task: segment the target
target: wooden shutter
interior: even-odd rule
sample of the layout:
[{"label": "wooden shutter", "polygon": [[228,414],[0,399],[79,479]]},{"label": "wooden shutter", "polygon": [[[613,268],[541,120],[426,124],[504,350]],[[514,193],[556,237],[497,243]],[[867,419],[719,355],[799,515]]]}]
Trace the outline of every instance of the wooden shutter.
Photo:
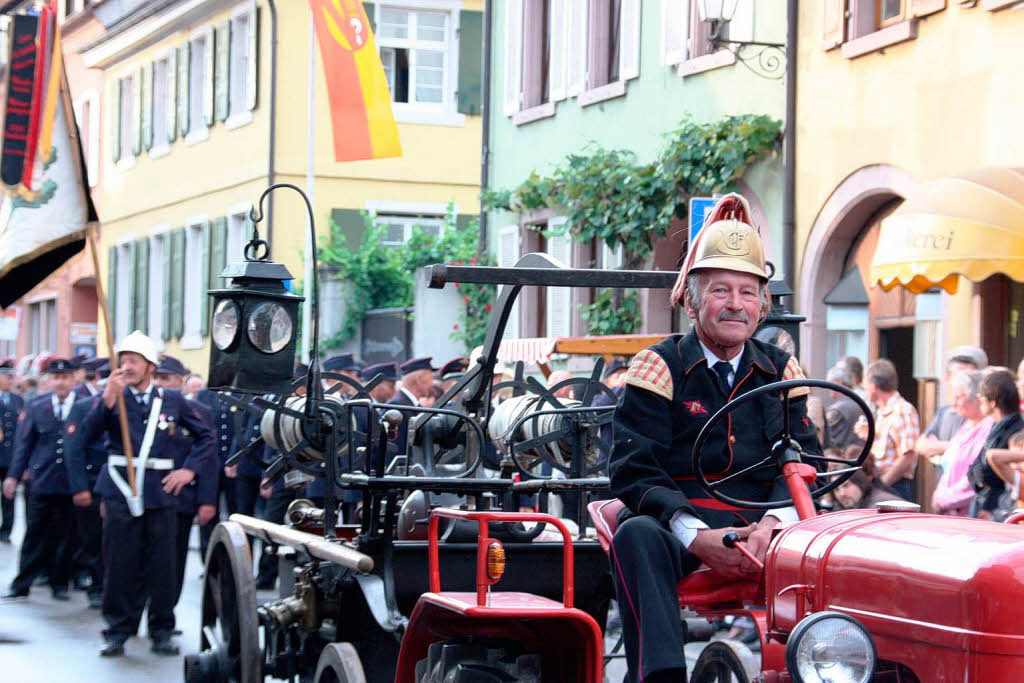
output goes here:
[{"label": "wooden shutter", "polygon": [[219,217],[214,219],[211,226],[209,271],[206,285],[208,289],[216,289],[224,286],[224,281],[219,277],[226,264],[227,254],[227,217]]},{"label": "wooden shutter", "polygon": [[171,337],[180,338],[184,333],[184,306],[183,296],[184,290],[185,228],[175,228],[171,233],[170,314],[170,322]]},{"label": "wooden shutter", "polygon": [[214,117],[217,122],[227,120],[230,100],[230,64],[231,42],[231,21],[224,21],[217,27],[214,36],[215,63],[214,84]]},{"label": "wooden shutter", "polygon": [[375,21],[375,11],[373,2],[364,2],[363,6],[367,16],[371,31],[375,33],[376,32]]},{"label": "wooden shutter", "polygon": [[[571,288],[563,287],[546,287],[546,327],[545,336],[552,337],[562,337],[571,335],[572,308]],[[547,238],[547,253],[553,258],[567,266],[572,266],[572,241],[568,234],[554,235]],[[562,229],[565,224],[565,218],[556,218],[549,221],[549,229],[554,230]]]},{"label": "wooden shutter", "polygon": [[206,287],[210,279],[211,239],[212,232],[210,222],[206,220],[202,225],[200,241],[200,270],[198,291],[200,299],[199,307],[200,325],[200,335],[204,336],[208,333],[209,325],[209,297],[206,291]]},{"label": "wooden shutter", "polygon": [[168,52],[166,73],[167,81],[167,106],[166,115],[167,143],[173,142],[177,137],[177,111],[178,105],[177,101],[178,81],[177,68],[178,70],[177,58],[178,50],[174,48],[170,48]]},{"label": "wooden shutter", "polygon": [[122,79],[117,79],[112,85],[112,106],[110,107],[111,117],[111,133],[112,159],[115,164],[120,160],[122,151],[120,143],[121,141],[121,93],[123,85]]},{"label": "wooden shutter", "polygon": [[640,71],[641,7],[640,0],[621,0],[620,11],[619,70],[619,80],[626,80],[639,77]]},{"label": "wooden shutter", "polygon": [[214,35],[213,28],[209,27],[204,40],[203,63],[203,110],[204,122],[207,127],[212,126],[214,119],[215,102],[214,67],[215,58],[214,49]]},{"label": "wooden shutter", "polygon": [[[353,209],[336,208],[331,211],[331,219],[345,238],[345,246],[352,251],[357,251],[362,242],[362,238],[366,230],[366,224],[363,212]],[[251,234],[250,224],[247,217],[247,230],[243,244],[248,241]]]},{"label": "wooden shutter", "polygon": [[172,311],[173,289],[173,232],[165,232],[162,239],[163,269],[162,330],[162,338],[165,342],[173,337],[172,325],[173,321]]},{"label": "wooden shutter", "polygon": [[190,127],[189,114],[190,70],[190,43],[187,42],[177,47],[177,68],[176,87],[178,135],[183,138],[188,134]]},{"label": "wooden shutter", "polygon": [[258,66],[259,60],[260,8],[256,6],[251,16],[249,32],[249,57],[247,63],[247,106],[249,110],[255,109],[258,102],[259,73]]},{"label": "wooden shutter", "polygon": [[663,65],[676,65],[685,59],[685,46],[688,22],[689,0],[662,0],[661,11],[661,60]]},{"label": "wooden shutter", "polygon": [[589,0],[564,0],[570,5],[569,18],[570,24],[568,33],[567,70],[567,92],[569,96],[577,95],[585,89],[587,56],[588,16]]},{"label": "wooden shutter", "polygon": [[457,110],[463,114],[477,115],[481,113],[482,56],[483,44],[483,13],[478,11],[460,11],[460,26],[458,39],[459,59],[458,88],[456,94]]},{"label": "wooden shutter", "polygon": [[136,240],[134,249],[136,256],[134,275],[135,282],[134,291],[135,298],[134,313],[135,328],[149,333],[148,305],[149,283],[149,236]]},{"label": "wooden shutter", "polygon": [[569,17],[566,11],[570,8],[566,2],[557,2],[549,4],[550,23],[549,61],[548,66],[549,101],[556,102],[566,98],[567,86],[567,40]]},{"label": "wooden shutter", "polygon": [[[518,224],[505,225],[499,230],[498,253],[498,262],[501,267],[513,267],[520,257],[520,228]],[[509,339],[519,338],[520,332],[519,301],[516,301],[510,314],[506,327],[504,338]]]},{"label": "wooden shutter", "polygon": [[134,125],[132,132],[132,152],[135,157],[139,156],[141,152],[142,146],[141,126],[143,102],[142,95],[142,78],[144,67],[139,67],[131,80],[133,91],[132,91],[134,107],[132,124]]},{"label": "wooden shutter", "polygon": [[505,57],[504,80],[504,114],[509,117],[520,110],[521,86],[522,30],[523,6],[521,2],[507,2],[505,14]]},{"label": "wooden shutter", "polygon": [[133,241],[126,245],[129,256],[129,265],[127,270],[128,276],[125,285],[128,289],[127,296],[128,303],[126,308],[128,320],[127,331],[130,333],[139,327],[135,319],[136,297],[136,288],[135,275],[137,268],[137,255],[136,245]]},{"label": "wooden shutter", "polygon": [[147,150],[151,149],[153,142],[153,112],[154,62],[150,62],[143,67],[141,72],[142,76],[141,82],[142,96],[141,133],[141,144],[143,149]]},{"label": "wooden shutter", "polygon": [[826,50],[842,45],[845,40],[846,19],[845,15],[846,5],[846,0],[823,0],[823,43]]},{"label": "wooden shutter", "polygon": [[944,10],[946,5],[946,0],[908,0],[910,12],[909,13],[911,16],[918,17],[924,16]]},{"label": "wooden shutter", "polygon": [[117,262],[117,246],[112,246],[108,248],[108,276],[106,284],[106,292],[108,304],[108,311],[110,318],[109,323],[116,339],[117,329],[116,311],[117,309],[117,289],[116,284]]},{"label": "wooden shutter", "polygon": [[744,42],[749,42],[754,40],[754,25],[755,19],[754,10],[755,0],[737,0],[736,9],[733,18],[729,23],[728,28],[728,39]]}]

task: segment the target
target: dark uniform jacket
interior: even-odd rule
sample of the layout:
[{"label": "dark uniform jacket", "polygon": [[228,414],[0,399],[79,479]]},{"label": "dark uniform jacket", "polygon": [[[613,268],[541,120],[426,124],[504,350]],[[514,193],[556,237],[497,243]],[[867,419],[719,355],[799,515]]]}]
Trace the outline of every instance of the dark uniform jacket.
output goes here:
[{"label": "dark uniform jacket", "polygon": [[[746,341],[730,393],[727,397],[714,370],[710,369],[695,333],[672,336],[636,355],[630,366],[624,391],[614,417],[614,443],[609,467],[612,493],[623,501],[632,513],[652,516],[666,526],[678,510],[694,515],[713,528],[753,522],[762,516],[764,511],[736,509],[710,497],[697,482],[692,462],[692,447],[701,428],[728,399],[773,382],[804,377],[797,362],[780,348],[754,340]],[[778,394],[770,393],[741,406],[721,421],[704,446],[702,460],[705,474],[713,481],[765,459],[783,428],[783,406]],[[756,501],[789,499],[789,492],[774,466],[724,484],[721,491],[735,498]],[[814,427],[806,415],[806,389],[791,392],[791,433],[806,452],[821,453]]]},{"label": "dark uniform jacket", "polygon": [[[416,418],[416,413],[408,411],[402,411],[403,421],[399,424],[397,437],[393,443],[396,449],[396,453],[400,455],[407,453],[408,445],[408,425],[412,419]],[[398,390],[396,393],[387,403],[391,405],[413,406],[418,405],[408,397],[404,391]]]},{"label": "dark uniform jacket", "polygon": [[[159,419],[149,455],[150,459],[173,459],[186,445],[177,437],[182,429],[187,430],[193,445],[183,466],[197,473],[205,471],[204,460],[212,456],[213,434],[194,406],[188,404],[180,392],[154,386],[144,415],[130,388],[125,387],[124,396],[128,423],[132,442],[134,460],[138,459],[148,419]],[[100,396],[93,398],[94,406],[77,433],[73,449],[73,468],[77,473],[85,468],[79,464],[80,439],[87,443],[96,440],[106,433],[108,455],[123,455],[117,405],[108,408]],[[175,497],[163,491],[161,481],[171,470],[150,469],[146,471],[142,493],[145,509],[176,507]],[[102,470],[95,488],[96,493],[105,498],[123,498],[122,494],[109,474],[109,464]],[[152,410],[153,401],[159,391],[164,398],[158,415]],[[117,466],[121,476],[126,480],[125,468]],[[136,467],[136,480],[142,472]]]},{"label": "dark uniform jacket", "polygon": [[[195,514],[199,505],[217,505],[220,462],[216,456],[213,441],[204,447],[192,438],[192,434],[186,426],[181,426],[172,437],[178,444],[174,451],[175,469],[187,468],[193,471],[196,476],[191,482],[183,487],[175,499],[178,513]],[[206,406],[196,401],[186,399],[186,404],[198,413],[206,425],[212,429],[210,413]],[[206,456],[199,452],[200,448],[206,448]]]},{"label": "dark uniform jacket", "polygon": [[19,416],[24,407],[24,402],[21,397],[13,393],[8,393],[6,403],[0,398],[0,427],[3,433],[0,443],[0,469],[9,467],[13,456],[15,436],[17,429]]},{"label": "dark uniform jacket", "polygon": [[19,423],[15,440],[14,455],[7,475],[19,479],[27,468],[30,472],[32,495],[69,495],[74,492],[70,485],[68,460],[70,449],[69,440],[79,429],[90,408],[89,403],[74,402],[66,419],[60,422],[55,415],[50,392],[35,398],[26,409]]},{"label": "dark uniform jacket", "polygon": [[216,392],[205,388],[196,393],[195,400],[205,406],[210,414],[216,445],[216,452],[218,461],[221,468],[235,451],[235,446],[233,413],[226,403],[221,401]]},{"label": "dark uniform jacket", "polygon": [[78,399],[84,399],[99,395],[103,392],[97,389],[95,393],[92,392],[87,384],[83,383],[74,387],[73,391]]}]

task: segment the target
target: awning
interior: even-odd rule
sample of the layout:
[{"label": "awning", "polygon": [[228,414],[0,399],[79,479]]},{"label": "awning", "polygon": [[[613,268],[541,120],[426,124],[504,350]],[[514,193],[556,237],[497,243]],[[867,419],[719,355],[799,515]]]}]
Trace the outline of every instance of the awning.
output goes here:
[{"label": "awning", "polygon": [[976,282],[1000,273],[1018,281],[1024,281],[1024,168],[986,168],[961,177],[941,179],[921,184],[890,216],[883,220],[871,271],[870,282],[877,282],[886,292],[899,284],[916,294],[937,286],[951,293],[956,293],[960,275]]},{"label": "awning", "polygon": [[546,363],[554,351],[558,338],[550,337],[544,338],[509,339],[501,341],[498,350],[498,359],[506,363],[514,363],[520,361],[527,363]]},{"label": "awning", "polygon": [[608,358],[615,356],[631,357],[640,351],[661,341],[667,334],[621,334],[578,337],[557,337],[513,339],[504,340],[499,344],[498,359],[509,364],[521,361],[527,363],[547,363],[553,354],[582,355],[599,355]]}]

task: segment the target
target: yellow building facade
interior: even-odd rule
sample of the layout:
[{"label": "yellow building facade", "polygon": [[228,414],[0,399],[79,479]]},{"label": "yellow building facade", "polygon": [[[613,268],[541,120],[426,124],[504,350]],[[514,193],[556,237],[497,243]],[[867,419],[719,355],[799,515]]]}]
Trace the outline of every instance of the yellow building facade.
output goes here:
[{"label": "yellow building facade", "polygon": [[[361,211],[371,211],[401,234],[403,226],[444,214],[449,203],[461,214],[478,213],[481,126],[478,83],[474,102],[470,70],[459,63],[479,55],[482,2],[443,0],[403,3],[365,3],[397,98],[394,107],[403,149],[402,158],[335,163],[324,70],[312,35],[310,13],[306,2],[183,0],[152,14],[138,10],[108,26],[104,37],[83,49],[86,65],[104,71],[101,279],[110,292],[117,338],[139,328],[162,340],[164,351],[205,377],[209,352],[207,288],[223,286],[217,275],[225,262],[239,259],[251,225],[247,214],[269,183],[292,183],[311,193],[320,240],[333,220],[362,225]],[[307,231],[305,207],[296,192],[275,191],[272,212],[258,227],[262,238],[271,240],[272,258],[286,265],[301,287]],[[468,34],[470,47],[460,51],[460,39]]]},{"label": "yellow building facade", "polygon": [[901,371],[901,391],[925,406],[934,401],[934,383],[920,383],[941,376],[943,356],[957,344],[979,344],[988,351],[992,364],[1017,364],[1024,350],[1016,340],[1020,333],[1021,286],[999,276],[974,284],[961,278],[958,294],[931,292],[916,296],[898,290],[885,294],[868,279],[880,222],[920,183],[991,167],[1024,167],[1024,89],[1018,87],[1024,62],[1020,47],[1024,29],[1024,13],[1006,10],[1011,3],[992,0],[966,3],[940,0],[829,0],[800,4],[798,65],[796,221],[797,310],[808,319],[802,330],[803,360],[818,377],[839,357],[853,353],[865,361],[889,356]]}]

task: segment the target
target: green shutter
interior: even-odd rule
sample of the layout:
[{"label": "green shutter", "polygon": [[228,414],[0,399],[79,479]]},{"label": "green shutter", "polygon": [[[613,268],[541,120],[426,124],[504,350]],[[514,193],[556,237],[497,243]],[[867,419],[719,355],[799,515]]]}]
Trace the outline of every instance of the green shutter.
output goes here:
[{"label": "green shutter", "polygon": [[113,83],[112,92],[112,98],[113,100],[111,108],[112,133],[111,138],[113,162],[116,164],[121,159],[120,137],[121,119],[120,121],[121,108],[120,104],[121,98],[122,81],[119,79]]},{"label": "green shutter", "polygon": [[204,286],[210,281],[211,229],[210,223],[206,221],[202,226],[200,241],[200,262],[199,289],[200,303],[199,307],[200,323],[200,335],[204,336],[208,333],[209,299]]},{"label": "green shutter", "polygon": [[259,61],[260,7],[256,6],[251,18],[249,49],[249,58],[247,64],[247,108],[252,111],[256,108],[258,101],[259,75]]},{"label": "green shutter", "polygon": [[128,333],[140,328],[135,318],[136,308],[136,288],[135,275],[137,267],[137,252],[135,242],[128,243],[129,256],[128,279],[126,285],[128,288],[128,304],[127,308],[129,324],[128,323]]},{"label": "green shutter", "polygon": [[178,50],[173,48],[169,50],[168,58],[167,75],[168,79],[167,92],[168,101],[167,106],[167,141],[171,144],[177,137],[177,114],[178,102],[177,98],[178,84],[178,69],[177,60]]},{"label": "green shutter", "polygon": [[216,28],[214,38],[215,57],[214,92],[215,105],[214,110],[216,121],[223,121],[227,119],[229,113],[230,91],[230,58],[231,36],[231,21],[225,21]]},{"label": "green shutter", "polygon": [[162,328],[162,339],[166,341],[172,338],[172,326],[173,322],[172,307],[173,289],[172,285],[173,271],[172,267],[173,259],[173,233],[165,232],[163,236],[163,261],[162,265],[163,271],[163,292],[162,311],[163,315]]},{"label": "green shutter", "polygon": [[143,108],[142,85],[144,67],[139,67],[135,74],[133,81],[134,117],[134,132],[132,138],[132,151],[134,156],[139,156],[142,149],[142,137],[141,132],[142,110]]},{"label": "green shutter", "polygon": [[366,230],[366,224],[364,215],[362,211],[353,209],[336,208],[331,211],[331,218],[338,227],[345,238],[345,243],[347,248],[352,251],[357,250],[361,244]]},{"label": "green shutter", "polygon": [[170,321],[171,338],[180,338],[184,333],[184,309],[183,302],[185,247],[185,228],[175,228],[171,234]]},{"label": "green shutter", "polygon": [[456,95],[458,112],[478,116],[481,112],[481,105],[483,16],[483,12],[460,10],[458,89]]},{"label": "green shutter", "polygon": [[134,274],[135,280],[135,304],[134,311],[135,327],[149,334],[148,306],[149,282],[149,237],[142,237],[135,242],[136,261]]},{"label": "green shutter", "polygon": [[189,111],[190,67],[190,43],[187,42],[177,47],[177,84],[177,129],[180,137],[185,137],[189,130]]},{"label": "green shutter", "polygon": [[109,324],[116,337],[117,326],[116,325],[116,295],[117,249],[115,245],[108,248],[108,277],[106,285],[106,292],[108,304],[108,312],[110,317]]},{"label": "green shutter", "polygon": [[142,107],[141,130],[141,139],[142,148],[146,150],[151,149],[153,141],[153,87],[154,63],[150,62],[142,68]]},{"label": "green shutter", "polygon": [[363,4],[367,17],[370,27],[371,31],[375,33],[376,32],[375,21],[375,17],[374,2],[364,2]]},{"label": "green shutter", "polygon": [[226,264],[227,234],[227,217],[218,217],[213,220],[211,228],[209,276],[207,282],[208,289],[217,289],[223,287],[225,282],[219,277]]}]

